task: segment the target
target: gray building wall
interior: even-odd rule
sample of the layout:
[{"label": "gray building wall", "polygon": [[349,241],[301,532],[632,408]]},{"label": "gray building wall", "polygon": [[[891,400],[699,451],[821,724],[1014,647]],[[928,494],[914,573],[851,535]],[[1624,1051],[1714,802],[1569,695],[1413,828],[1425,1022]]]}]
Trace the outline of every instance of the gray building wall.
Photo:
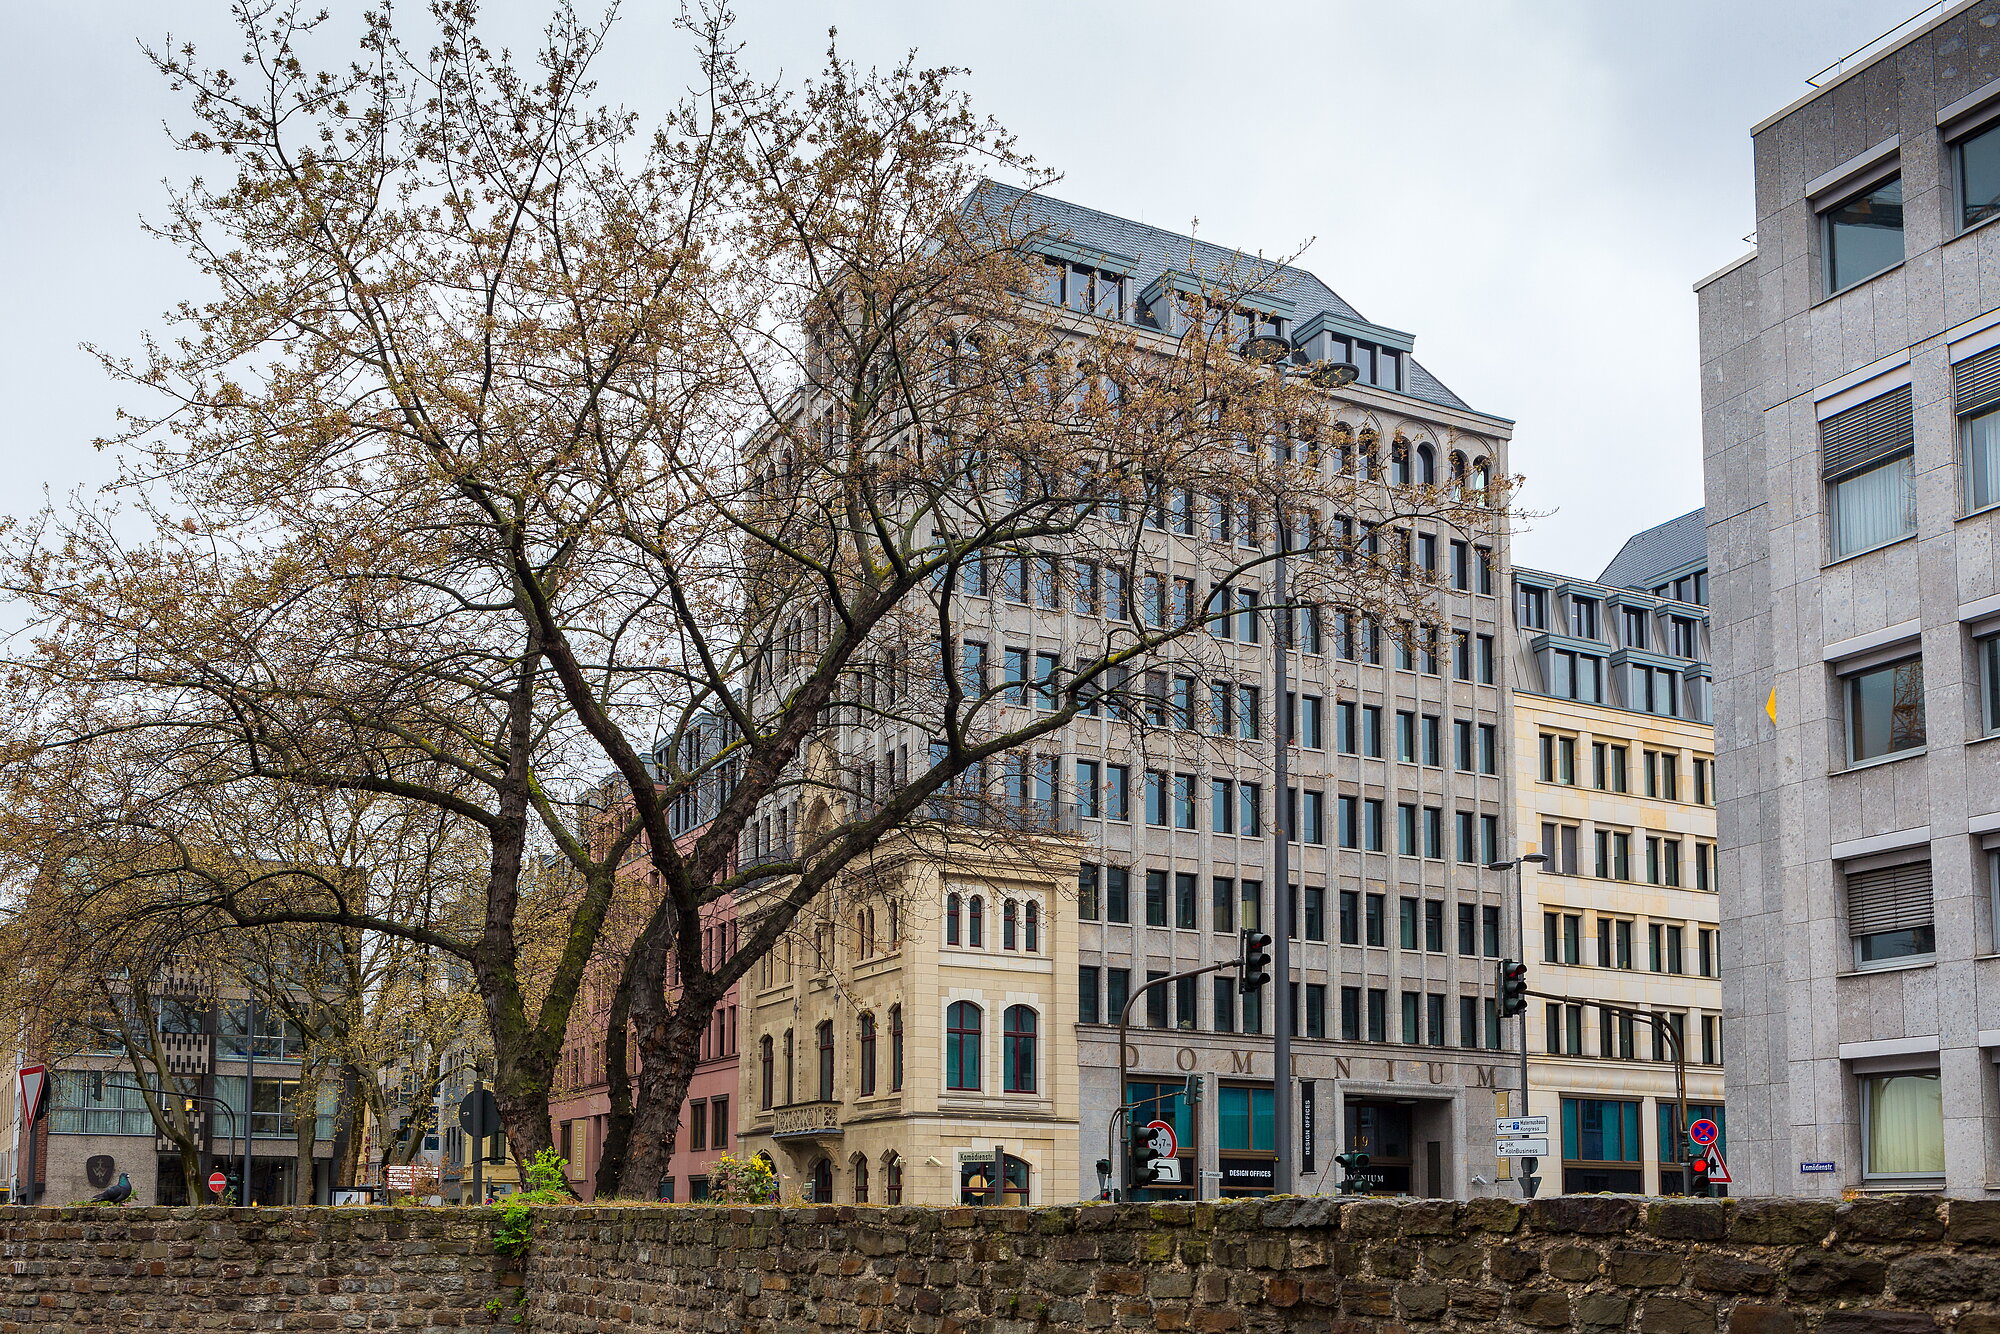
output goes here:
[{"label": "gray building wall", "polygon": [[[1993,1059],[2000,1031],[2000,977],[1982,832],[2000,822],[2000,749],[1982,743],[1967,605],[2000,593],[1995,513],[1964,514],[1949,364],[2000,335],[2000,233],[1987,225],[1959,232],[1948,148],[1939,124],[2000,93],[2000,3],[1967,2],[1754,129],[1757,253],[1699,284],[1708,525],[1713,587],[1727,1095],[1738,1194],[1833,1194],[1849,1186],[1939,1185],[1958,1195],[2000,1188]],[[1916,535],[1842,560],[1831,555],[1819,422],[1904,383],[1912,386]],[[1889,969],[1858,970],[1847,921],[1845,875],[1863,856],[1929,853],[1937,940],[1935,956]],[[1922,648],[1927,746],[1881,764],[1848,765],[1839,671],[1857,655],[1904,640]],[[1939,1072],[1946,1170],[1938,1182],[1864,1181],[1862,1079],[1877,1072]],[[1905,262],[1829,296],[1818,211],[1899,158],[1904,188]]]}]

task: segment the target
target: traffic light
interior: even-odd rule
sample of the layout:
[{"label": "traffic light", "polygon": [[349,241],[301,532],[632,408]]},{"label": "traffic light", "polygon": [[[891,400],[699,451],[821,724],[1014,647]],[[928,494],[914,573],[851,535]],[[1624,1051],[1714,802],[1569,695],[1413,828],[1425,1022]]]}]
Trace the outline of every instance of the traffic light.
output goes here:
[{"label": "traffic light", "polygon": [[1502,1017],[1511,1017],[1525,1014],[1528,1008],[1527,991],[1527,965],[1521,961],[1503,960],[1500,971],[1500,995],[1499,1012]]},{"label": "traffic light", "polygon": [[1127,1186],[1135,1189],[1150,1186],[1160,1179],[1162,1174],[1157,1165],[1162,1157],[1157,1150],[1153,1133],[1143,1127],[1135,1128],[1129,1148]]},{"label": "traffic light", "polygon": [[1260,992],[1270,981],[1272,937],[1266,933],[1246,928],[1240,932],[1242,961],[1238,984],[1239,993]]},{"label": "traffic light", "polygon": [[1706,1152],[1702,1152],[1689,1163],[1689,1184],[1688,1195],[1696,1197],[1706,1197],[1712,1195],[1712,1187],[1709,1179],[1710,1163]]},{"label": "traffic light", "polygon": [[1364,1188],[1358,1176],[1367,1168],[1371,1157],[1365,1153],[1349,1151],[1335,1156],[1334,1162],[1343,1169],[1344,1177],[1337,1187],[1338,1192],[1342,1194],[1360,1194]]}]

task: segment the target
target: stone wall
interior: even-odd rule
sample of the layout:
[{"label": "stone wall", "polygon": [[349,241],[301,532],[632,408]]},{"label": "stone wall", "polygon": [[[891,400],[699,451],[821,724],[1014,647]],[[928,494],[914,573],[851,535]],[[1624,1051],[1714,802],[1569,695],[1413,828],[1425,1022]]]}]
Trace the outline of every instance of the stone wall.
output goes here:
[{"label": "stone wall", "polygon": [[1026,1334],[1078,1330],[1396,1334],[1418,1331],[1640,1331],[1644,1334],[2000,1334],[2000,1202],[1905,1196],[1855,1201],[1640,1201],[1621,1197],[1560,1197],[1531,1204],[1300,1200],[1035,1209],[596,1207],[537,1211],[532,1248],[518,1262],[493,1254],[490,1212],[445,1210],[0,1209],[0,1331],[434,1329],[493,1323],[490,1300],[538,1334],[812,1334],[819,1331],[909,1331],[913,1334]]}]

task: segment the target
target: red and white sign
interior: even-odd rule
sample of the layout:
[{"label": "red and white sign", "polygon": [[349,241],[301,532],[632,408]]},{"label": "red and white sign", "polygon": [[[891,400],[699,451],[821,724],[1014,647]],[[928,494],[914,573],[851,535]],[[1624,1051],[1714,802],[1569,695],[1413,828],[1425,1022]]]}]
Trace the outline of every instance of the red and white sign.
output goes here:
[{"label": "red and white sign", "polygon": [[1720,1152],[1712,1146],[1707,1154],[1709,1162],[1708,1181],[1712,1184],[1728,1184],[1733,1181]]},{"label": "red and white sign", "polygon": [[20,1067],[17,1074],[21,1116],[24,1121],[31,1124],[40,1118],[44,1110],[43,1103],[46,1094],[47,1074],[45,1065],[36,1064]]},{"label": "red and white sign", "polygon": [[1170,1123],[1156,1119],[1145,1124],[1143,1128],[1151,1138],[1153,1152],[1160,1157],[1170,1159],[1178,1154],[1178,1142],[1174,1129]]},{"label": "red and white sign", "polygon": [[225,1175],[222,1171],[218,1170],[212,1173],[208,1180],[208,1187],[213,1194],[219,1197],[225,1192],[228,1183]]}]

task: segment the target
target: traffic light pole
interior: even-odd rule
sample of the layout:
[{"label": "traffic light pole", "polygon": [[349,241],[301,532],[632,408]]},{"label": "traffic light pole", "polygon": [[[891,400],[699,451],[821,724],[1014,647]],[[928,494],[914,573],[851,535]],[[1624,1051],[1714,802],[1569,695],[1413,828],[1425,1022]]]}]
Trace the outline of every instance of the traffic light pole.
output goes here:
[{"label": "traffic light pole", "polygon": [[1169,974],[1150,980],[1129,995],[1120,1013],[1118,1029],[1118,1069],[1117,1102],[1107,1125],[1109,1156],[1113,1164],[1117,1186],[1115,1198],[1123,1200],[1130,1192],[1128,1156],[1123,1148],[1127,1135],[1120,1133],[1131,1103],[1127,1102],[1129,1017],[1133,1007],[1143,994],[1176,981],[1241,966],[1244,962],[1241,957],[1191,970]]},{"label": "traffic light pole", "polygon": [[[1529,991],[1527,995],[1546,1001],[1583,1007],[1594,1007],[1611,1016],[1627,1015],[1640,1022],[1646,1023],[1664,1038],[1664,1045],[1668,1047],[1675,1070],[1676,1088],[1676,1120],[1671,1161],[1678,1167],[1685,1161],[1685,1138],[1688,1124],[1685,1051],[1681,1034],[1663,1015],[1605,1001]],[[1525,1035],[1526,1017],[1524,1012],[1523,1027]]]},{"label": "traffic light pole", "polygon": [[[1294,1020],[1291,1003],[1291,957],[1292,903],[1289,883],[1289,843],[1292,817],[1289,776],[1290,715],[1287,708],[1287,651],[1292,612],[1287,607],[1271,619],[1274,664],[1273,729],[1275,740],[1274,779],[1276,811],[1273,858],[1274,873],[1272,926],[1265,928],[1271,937],[1274,983],[1273,1116],[1274,1148],[1272,1195],[1292,1194],[1294,1157],[1291,1040]],[[1289,543],[1289,521],[1280,498],[1275,521],[1278,549],[1274,564],[1273,597],[1278,608],[1287,606],[1287,571],[1285,553]]]}]

